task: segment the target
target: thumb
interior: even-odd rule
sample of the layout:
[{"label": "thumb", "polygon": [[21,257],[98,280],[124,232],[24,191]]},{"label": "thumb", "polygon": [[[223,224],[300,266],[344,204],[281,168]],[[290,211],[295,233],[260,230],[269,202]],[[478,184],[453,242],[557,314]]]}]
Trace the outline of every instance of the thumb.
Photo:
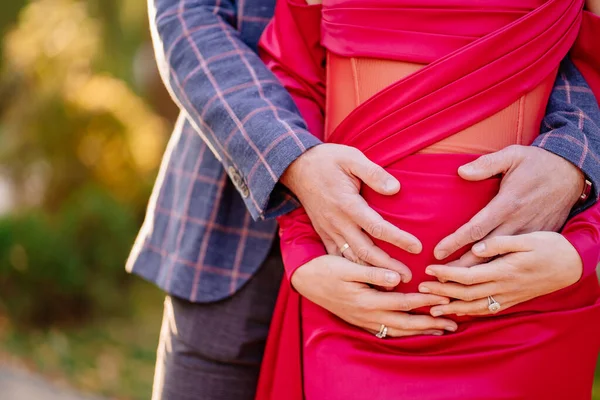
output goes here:
[{"label": "thumb", "polygon": [[354,153],[352,158],[348,160],[348,170],[373,190],[384,195],[392,195],[396,193],[400,190],[400,182],[385,170],[385,169],[369,160],[362,152],[358,151],[356,155]]},{"label": "thumb", "polygon": [[496,152],[484,155],[469,163],[459,167],[458,174],[464,179],[470,181],[478,181],[487,179],[499,174],[504,174],[509,170],[514,160],[514,150],[507,148]]}]

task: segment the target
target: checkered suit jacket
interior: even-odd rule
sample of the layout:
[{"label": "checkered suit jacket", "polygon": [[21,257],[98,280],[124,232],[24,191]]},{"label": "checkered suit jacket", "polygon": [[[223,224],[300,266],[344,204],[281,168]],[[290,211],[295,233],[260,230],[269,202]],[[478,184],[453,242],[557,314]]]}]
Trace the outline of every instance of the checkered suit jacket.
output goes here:
[{"label": "checkered suit jacket", "polygon": [[[163,160],[149,205],[146,218],[128,262],[127,269],[156,284],[169,294],[195,302],[209,302],[225,298],[236,292],[257,270],[267,255],[276,233],[274,217],[293,209],[298,204],[277,181],[291,162],[318,142],[307,130],[291,98],[262,63],[255,52],[260,35],[273,13],[275,0],[149,0],[150,19],[156,54],[162,77],[181,111]],[[600,121],[600,116],[593,95],[576,69],[567,61],[561,69],[541,137],[535,144],[569,159],[578,166],[600,187],[600,131],[593,121]]]}]

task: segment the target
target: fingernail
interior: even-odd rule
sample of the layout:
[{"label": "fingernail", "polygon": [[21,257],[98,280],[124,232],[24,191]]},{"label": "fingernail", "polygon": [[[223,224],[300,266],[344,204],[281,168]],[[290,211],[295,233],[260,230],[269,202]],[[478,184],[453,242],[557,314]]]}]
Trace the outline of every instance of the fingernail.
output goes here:
[{"label": "fingernail", "polygon": [[445,333],[441,331],[435,331],[431,333],[432,335],[437,336],[441,336]]},{"label": "fingernail", "polygon": [[428,287],[424,286],[420,286],[419,289],[420,292],[423,293],[431,293],[431,291]]},{"label": "fingernail", "polygon": [[435,276],[435,271],[429,267],[427,268],[426,268],[425,272],[426,274],[431,276]]},{"label": "fingernail", "polygon": [[457,328],[457,327],[450,325],[449,325],[444,328],[444,329],[451,332],[455,332]]},{"label": "fingernail", "polygon": [[389,272],[385,272],[385,281],[389,283],[396,283],[398,280],[398,274],[393,272],[387,271]]},{"label": "fingernail", "polygon": [[436,254],[436,258],[439,260],[441,260],[447,257],[448,256],[448,252],[446,251],[437,251]]},{"label": "fingernail", "polygon": [[398,182],[392,179],[388,179],[385,183],[384,186],[384,190],[387,192],[391,192],[397,190],[398,190]]},{"label": "fingernail", "polygon": [[439,310],[432,310],[431,313],[432,316],[436,317],[440,316],[444,314],[443,311]]},{"label": "fingernail", "polygon": [[476,244],[475,244],[472,249],[473,251],[477,253],[481,253],[485,251],[486,248],[485,243],[481,242]]}]

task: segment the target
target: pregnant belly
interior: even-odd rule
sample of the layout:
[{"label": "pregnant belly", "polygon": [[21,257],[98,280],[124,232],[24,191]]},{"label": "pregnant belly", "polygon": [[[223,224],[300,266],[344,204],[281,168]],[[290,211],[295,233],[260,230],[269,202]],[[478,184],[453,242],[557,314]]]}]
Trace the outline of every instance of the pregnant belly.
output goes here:
[{"label": "pregnant belly", "polygon": [[[389,222],[419,238],[423,245],[423,251],[417,255],[408,253],[390,244],[376,240],[377,244],[392,256],[404,263],[412,270],[413,280],[398,287],[398,291],[415,292],[420,283],[431,278],[423,272],[428,265],[442,263],[434,258],[433,251],[441,239],[455,231],[489,203],[499,190],[500,178],[493,178],[478,182],[470,182],[461,178],[457,171],[460,166],[475,159],[476,155],[454,154],[418,154],[406,158],[385,168],[401,182],[401,191],[393,196],[380,195],[367,187],[363,189],[363,195],[367,202]],[[445,262],[456,259],[466,252],[470,247],[465,247],[448,258]]]},{"label": "pregnant belly", "polygon": [[[423,245],[423,251],[417,255],[408,253],[390,244],[374,239],[377,245],[394,258],[404,263],[412,270],[413,278],[409,283],[401,284],[395,290],[406,293],[418,292],[418,285],[422,282],[435,279],[425,273],[426,266],[434,264],[443,264],[458,258],[470,249],[470,244],[443,261],[437,261],[433,255],[434,247],[445,237],[467,222],[478,212],[498,193],[500,181],[497,177],[478,182],[468,182],[459,177],[457,170],[460,166],[476,158],[476,155],[454,154],[415,154],[386,167],[387,171],[397,178],[401,183],[401,191],[393,196],[383,196],[366,187],[362,191],[366,201],[389,222],[419,238]],[[556,292],[540,297],[508,309],[500,314],[510,314],[522,312],[553,311],[571,309],[593,304],[598,297],[598,284],[596,279],[589,279]],[[417,313],[429,313],[428,307],[413,311]],[[452,318],[458,321],[469,320],[473,317],[457,317]]]}]

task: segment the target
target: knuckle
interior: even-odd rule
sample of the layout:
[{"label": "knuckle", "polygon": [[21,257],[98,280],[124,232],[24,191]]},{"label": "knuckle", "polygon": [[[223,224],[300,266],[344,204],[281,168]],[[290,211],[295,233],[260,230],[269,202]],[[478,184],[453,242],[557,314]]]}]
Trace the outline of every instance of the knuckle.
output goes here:
[{"label": "knuckle", "polygon": [[523,204],[523,203],[520,197],[513,194],[509,194],[508,209],[510,213],[514,213],[518,211],[522,208]]},{"label": "knuckle", "polygon": [[475,297],[471,291],[465,291],[464,295],[462,297],[464,300],[470,302],[475,300]]},{"label": "knuckle", "polygon": [[485,235],[483,228],[479,224],[475,224],[470,227],[470,228],[469,232],[471,241],[477,241],[482,239]]},{"label": "knuckle", "polygon": [[377,308],[374,303],[370,302],[365,302],[360,308],[359,306],[359,310],[363,313],[371,313],[377,311]]},{"label": "knuckle", "polygon": [[475,284],[475,280],[473,274],[469,272],[468,271],[464,279],[465,284],[469,286]]},{"label": "knuckle", "polygon": [[467,243],[463,243],[462,235],[456,235],[456,236],[452,238],[451,243],[452,243],[451,250],[455,251],[458,249],[462,248]]},{"label": "knuckle", "polygon": [[409,301],[405,299],[404,299],[400,301],[398,305],[399,306],[399,310],[404,311],[409,311],[412,309],[411,305]]},{"label": "knuckle", "polygon": [[367,267],[365,272],[365,276],[367,280],[367,282],[372,283],[377,283],[378,279],[377,280],[378,276],[377,269],[372,267]]},{"label": "knuckle", "polygon": [[335,225],[334,224],[337,220],[335,213],[331,211],[323,211],[322,214],[323,219],[329,224],[331,225]]},{"label": "knuckle", "polygon": [[350,146],[344,146],[343,148],[345,153],[353,160],[363,155],[361,151],[354,147]]},{"label": "knuckle", "polygon": [[403,295],[398,298],[396,306],[398,311],[408,311],[412,308],[411,307],[410,303],[406,296]]},{"label": "knuckle", "polygon": [[367,176],[371,179],[375,180],[381,178],[382,173],[383,171],[381,167],[375,164],[373,164],[368,167],[367,172]]},{"label": "knuckle", "polygon": [[329,199],[330,206],[328,207],[323,207],[324,210],[323,213],[327,212],[332,213],[332,210],[337,210],[341,208],[343,203],[343,198],[347,196],[344,195],[340,195],[342,196],[337,196],[333,198]]},{"label": "knuckle", "polygon": [[341,196],[337,199],[336,204],[337,207],[342,210],[352,210],[357,204],[355,196],[345,195],[347,196]]},{"label": "knuckle", "polygon": [[405,330],[411,330],[418,329],[414,320],[410,318],[406,318],[408,319],[403,320],[401,324],[401,328]]},{"label": "knuckle", "polygon": [[504,279],[507,281],[516,281],[518,277],[518,275],[516,271],[514,269],[510,268],[511,269],[507,269],[504,273]]},{"label": "knuckle", "polygon": [[383,236],[383,224],[379,221],[371,223],[367,228],[367,232],[374,238],[379,239]]},{"label": "knuckle", "polygon": [[492,166],[493,162],[492,157],[489,155],[485,155],[481,157],[477,160],[477,162],[481,168],[488,168]]},{"label": "knuckle", "polygon": [[519,145],[513,145],[515,144],[508,146],[505,150],[508,155],[511,156],[516,156],[522,154],[523,152],[524,147]]},{"label": "knuckle", "polygon": [[366,246],[360,246],[356,251],[356,255],[359,259],[363,260],[368,261],[370,253],[370,251],[368,247]]}]

